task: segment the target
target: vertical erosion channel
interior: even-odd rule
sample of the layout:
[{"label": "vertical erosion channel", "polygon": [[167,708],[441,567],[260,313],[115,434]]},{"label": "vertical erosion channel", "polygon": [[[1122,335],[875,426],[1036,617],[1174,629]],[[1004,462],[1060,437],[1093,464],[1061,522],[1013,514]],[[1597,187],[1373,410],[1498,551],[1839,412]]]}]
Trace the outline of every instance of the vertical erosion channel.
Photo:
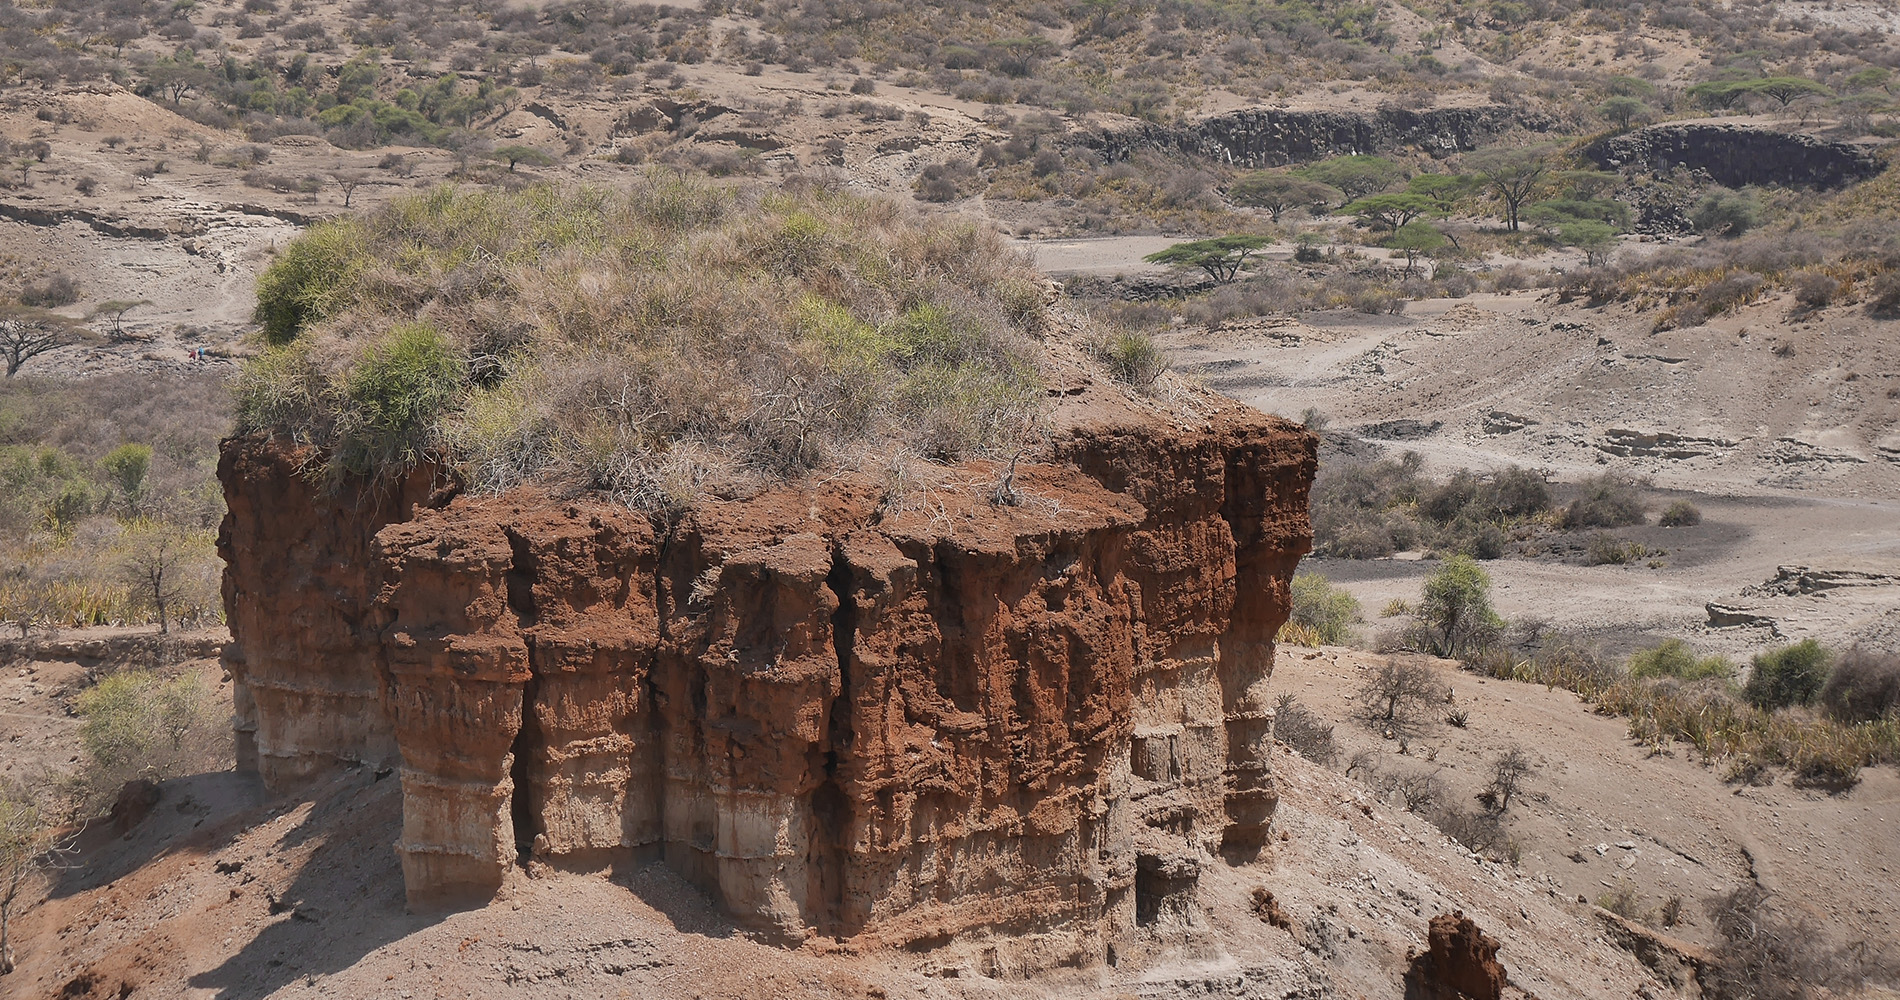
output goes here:
[{"label": "vertical erosion channel", "polygon": [[852,666],[858,617],[852,573],[841,544],[834,544],[832,566],[825,582],[838,603],[829,621],[839,674],[838,694],[828,707],[828,721],[823,754],[823,778],[813,794],[811,807],[813,820],[809,864],[811,875],[808,908],[815,919],[809,921],[822,933],[841,938],[856,934],[863,922],[846,912],[846,879],[849,838],[853,819],[851,802],[840,774],[842,758],[850,752],[852,741]]},{"label": "vertical erosion channel", "polygon": [[534,594],[537,572],[535,557],[527,539],[514,529],[504,529],[512,550],[511,566],[505,578],[508,605],[515,615],[527,651],[529,675],[523,686],[519,729],[511,747],[510,779],[512,787],[510,807],[514,843],[518,861],[523,864],[529,860],[536,831],[532,797],[535,749],[543,742],[535,710],[537,683],[534,642],[529,630],[535,625],[538,615]]}]

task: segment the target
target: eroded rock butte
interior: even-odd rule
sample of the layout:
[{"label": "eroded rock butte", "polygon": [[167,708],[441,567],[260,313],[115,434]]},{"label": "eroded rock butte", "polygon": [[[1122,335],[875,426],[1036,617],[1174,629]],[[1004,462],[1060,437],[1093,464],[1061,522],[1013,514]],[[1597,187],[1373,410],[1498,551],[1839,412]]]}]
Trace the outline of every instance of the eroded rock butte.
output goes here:
[{"label": "eroded rock butte", "polygon": [[[412,906],[487,900],[522,860],[595,870],[662,860],[701,886],[747,928],[791,942],[816,935],[915,948],[978,940],[1000,970],[1099,961],[1139,924],[1187,915],[1201,867],[1258,850],[1278,800],[1268,771],[1270,712],[1263,695],[1294,566],[1311,544],[1305,504],[1316,458],[1312,434],[1233,404],[1205,402],[1185,421],[1128,406],[1059,419],[1043,460],[1017,469],[1018,504],[999,504],[993,487],[931,492],[925,502],[891,506],[872,477],[839,476],[819,490],[786,488],[742,502],[704,504],[671,524],[610,504],[520,490],[500,496],[459,495],[424,472],[370,496],[323,493],[298,472],[309,456],[272,440],[231,439],[219,463],[230,511],[221,534],[241,761],[279,789],[352,764],[399,765],[404,799],[402,866]],[[977,462],[964,470],[994,484],[998,470]]]}]

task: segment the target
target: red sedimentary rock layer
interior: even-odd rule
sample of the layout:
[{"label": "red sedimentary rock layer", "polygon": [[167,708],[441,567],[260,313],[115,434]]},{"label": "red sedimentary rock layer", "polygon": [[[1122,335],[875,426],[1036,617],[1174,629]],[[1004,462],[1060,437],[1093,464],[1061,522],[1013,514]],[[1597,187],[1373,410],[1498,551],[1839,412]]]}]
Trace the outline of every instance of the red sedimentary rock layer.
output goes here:
[{"label": "red sedimentary rock layer", "polygon": [[[400,846],[413,903],[487,899],[524,855],[582,868],[662,859],[719,899],[740,924],[790,941],[817,935],[916,948],[995,934],[998,968],[1096,961],[1136,924],[1185,917],[1202,862],[1258,848],[1274,810],[1264,686],[1295,563],[1311,544],[1305,503],[1314,465],[1314,437],[1291,425],[1233,405],[1204,407],[1187,427],[1133,411],[1061,425],[1040,460],[1015,470],[1013,504],[981,484],[894,505],[868,477],[701,506],[670,525],[610,504],[519,490],[500,496],[455,495],[422,475],[370,496],[321,493],[297,473],[308,456],[257,438],[227,441],[220,469],[231,511],[221,537],[243,760],[281,787],[346,761],[401,765],[405,810]],[[1002,470],[979,462],[965,468],[973,482],[997,482]]]}]

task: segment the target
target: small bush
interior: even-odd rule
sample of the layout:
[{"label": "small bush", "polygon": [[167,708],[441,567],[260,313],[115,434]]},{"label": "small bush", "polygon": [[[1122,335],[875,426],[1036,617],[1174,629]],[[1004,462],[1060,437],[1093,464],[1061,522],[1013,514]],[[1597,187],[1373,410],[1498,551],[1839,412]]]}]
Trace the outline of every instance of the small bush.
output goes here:
[{"label": "small bush", "polygon": [[1642,911],[1639,897],[1633,887],[1627,883],[1623,883],[1617,888],[1599,895],[1595,905],[1629,920],[1636,921],[1641,919]]},{"label": "small bush", "polygon": [[71,277],[63,272],[58,272],[37,283],[30,283],[24,286],[17,297],[20,303],[27,306],[39,308],[55,308],[73,304],[80,296],[78,285]]},{"label": "small bush", "polygon": [[1702,520],[1702,514],[1699,508],[1688,500],[1676,500],[1667,507],[1659,518],[1659,524],[1664,527],[1678,527],[1699,525]]},{"label": "small bush", "polygon": [[1449,838],[1474,854],[1491,855],[1510,849],[1510,840],[1499,814],[1488,811],[1469,811],[1447,806],[1439,811],[1432,818],[1434,825]]},{"label": "small bush", "polygon": [[79,736],[86,755],[85,776],[87,786],[98,800],[115,792],[126,781],[138,778],[157,780],[224,767],[232,734],[225,713],[197,674],[185,673],[167,679],[151,671],[127,671],[109,676],[79,695],[76,707],[81,720]]},{"label": "small bush", "polygon": [[1831,657],[1829,651],[1814,639],[1807,639],[1793,644],[1772,649],[1756,655],[1752,661],[1752,671],[1744,689],[1744,696],[1757,707],[1767,710],[1810,704],[1819,695],[1828,675]]},{"label": "small bush", "polygon": [[1632,654],[1627,662],[1627,674],[1634,679],[1668,678],[1687,681],[1706,679],[1726,679],[1733,676],[1736,668],[1727,658],[1719,655],[1698,658],[1688,644],[1678,639],[1667,639],[1655,647]]},{"label": "small bush", "polygon": [[1380,777],[1381,791],[1386,795],[1396,794],[1408,812],[1425,814],[1444,803],[1449,798],[1449,791],[1444,781],[1436,771],[1393,772]]},{"label": "small bush", "polygon": [[1500,814],[1508,812],[1512,799],[1518,794],[1523,780],[1535,772],[1535,767],[1528,754],[1519,747],[1513,746],[1498,756],[1493,762],[1490,782],[1478,795],[1479,800],[1488,810]]},{"label": "small bush", "polygon": [[1101,358],[1111,374],[1116,380],[1132,386],[1145,386],[1154,383],[1167,368],[1166,355],[1149,335],[1142,331],[1122,330],[1111,335],[1100,350]]},{"label": "small bush", "polygon": [[1900,654],[1855,647],[1841,655],[1820,691],[1820,699],[1830,717],[1845,723],[1868,722],[1900,715]]},{"label": "small bush", "polygon": [[1468,557],[1458,556],[1447,561],[1425,581],[1417,613],[1427,651],[1443,656],[1457,657],[1493,644],[1501,635],[1504,624],[1492,609],[1489,599],[1491,578]]},{"label": "small bush", "polygon": [[1361,718],[1375,727],[1403,731],[1422,725],[1429,709],[1446,701],[1450,690],[1429,665],[1415,660],[1398,660],[1388,659],[1364,681],[1354,695]]},{"label": "small bush", "polygon": [[1709,191],[1696,205],[1688,215],[1697,233],[1728,238],[1739,237],[1759,224],[1761,217],[1761,205],[1751,194],[1724,189]]},{"label": "small bush", "polygon": [[1797,303],[1808,310],[1820,309],[1832,304],[1842,286],[1839,280],[1823,272],[1804,270],[1791,275],[1790,282]]},{"label": "small bush", "polygon": [[1615,472],[1607,472],[1598,476],[1589,478],[1580,483],[1582,494],[1566,508],[1562,524],[1567,528],[1591,527],[1610,528],[1644,524],[1646,513],[1639,492],[1639,482],[1635,478]]},{"label": "small bush", "polygon": [[1704,902],[1717,936],[1704,988],[1708,995],[1746,1000],[1807,1000],[1818,995],[1836,996],[1860,993],[1869,982],[1891,983],[1894,979],[1893,957],[1879,946],[1859,939],[1832,946],[1826,933],[1806,917],[1789,917],[1770,904],[1771,893],[1758,885],[1748,884]]},{"label": "small bush", "polygon": [[1352,595],[1343,589],[1331,586],[1325,578],[1316,572],[1307,571],[1296,574],[1291,582],[1291,607],[1289,622],[1309,629],[1320,645],[1340,645],[1349,639],[1352,625],[1360,619],[1360,605]]},{"label": "small bush", "polygon": [[1621,565],[1639,562],[1648,557],[1651,551],[1641,543],[1623,540],[1605,532],[1597,532],[1588,540],[1586,561],[1588,565]]},{"label": "small bush", "polygon": [[1875,315],[1884,316],[1900,315],[1900,271],[1889,271],[1880,275],[1873,280],[1869,300],[1869,308]]},{"label": "small bush", "polygon": [[1304,757],[1324,765],[1331,764],[1337,753],[1334,737],[1334,727],[1298,702],[1293,694],[1282,694],[1277,701],[1273,725],[1273,736]]},{"label": "small bush", "polygon": [[380,469],[406,469],[417,460],[435,420],[461,397],[466,363],[459,353],[433,326],[419,323],[396,327],[361,356],[342,381],[336,461],[348,472],[364,476]]}]

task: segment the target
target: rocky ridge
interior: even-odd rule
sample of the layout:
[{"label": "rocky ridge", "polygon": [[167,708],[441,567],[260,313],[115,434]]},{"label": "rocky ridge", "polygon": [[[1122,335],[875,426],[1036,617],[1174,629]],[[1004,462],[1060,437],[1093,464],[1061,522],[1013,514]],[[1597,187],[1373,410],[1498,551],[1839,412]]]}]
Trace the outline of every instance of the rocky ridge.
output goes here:
[{"label": "rocky ridge", "polygon": [[1772,184],[1830,189],[1877,175],[1886,165],[1873,151],[1858,145],[1822,140],[1806,134],[1724,123],[1671,122],[1601,139],[1584,149],[1584,155],[1606,169],[1617,169],[1632,165],[1646,165],[1661,173],[1677,166],[1706,173],[1714,182],[1731,187]]},{"label": "rocky ridge", "polygon": [[1542,133],[1556,124],[1548,115],[1506,105],[1417,110],[1385,107],[1371,113],[1270,108],[1249,108],[1213,115],[1185,125],[1142,124],[1080,136],[1080,144],[1096,150],[1113,162],[1146,148],[1208,157],[1246,166],[1267,167],[1312,161],[1340,155],[1383,153],[1411,147],[1439,157],[1472,150],[1484,142],[1514,128]]}]

